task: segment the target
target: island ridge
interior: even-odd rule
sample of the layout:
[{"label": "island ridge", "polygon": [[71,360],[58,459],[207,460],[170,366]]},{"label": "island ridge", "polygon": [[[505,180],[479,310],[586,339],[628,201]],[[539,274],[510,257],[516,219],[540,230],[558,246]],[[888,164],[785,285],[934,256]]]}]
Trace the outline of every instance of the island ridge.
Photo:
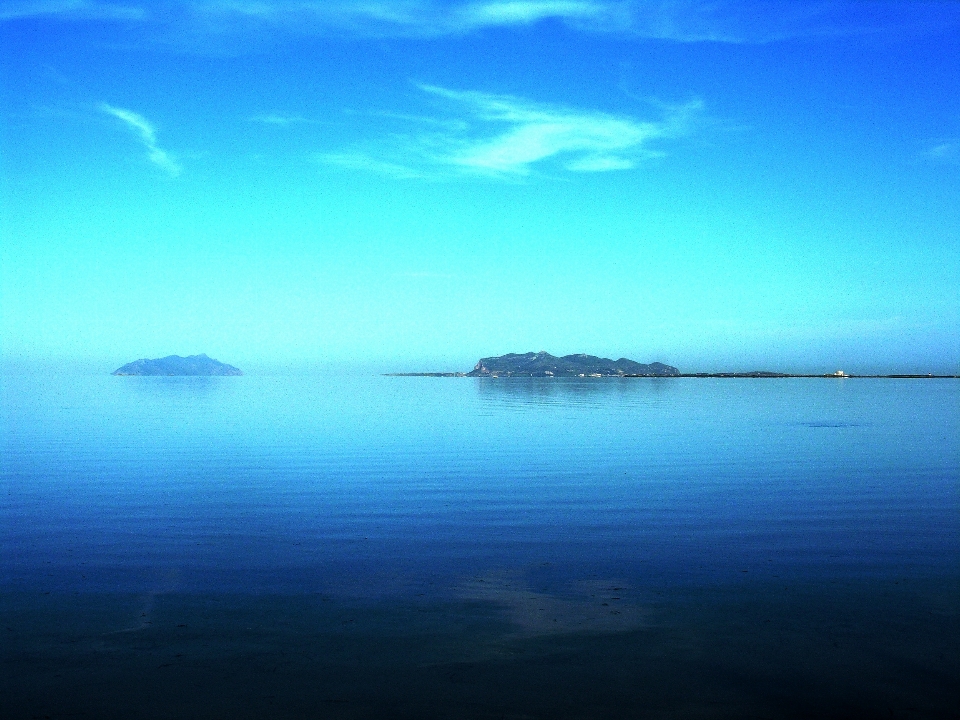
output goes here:
[{"label": "island ridge", "polygon": [[122,366],[111,374],[120,376],[238,376],[243,375],[242,371],[235,367],[218,361],[209,357],[205,354],[184,357],[173,355],[157,359],[140,359]]}]

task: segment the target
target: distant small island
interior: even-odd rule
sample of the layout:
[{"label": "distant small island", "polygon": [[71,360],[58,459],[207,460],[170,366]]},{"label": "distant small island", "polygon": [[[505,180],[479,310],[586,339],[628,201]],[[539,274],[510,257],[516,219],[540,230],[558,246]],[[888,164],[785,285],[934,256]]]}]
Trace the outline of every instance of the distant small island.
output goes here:
[{"label": "distant small island", "polygon": [[680,372],[677,368],[657,362],[644,364],[625,358],[614,360],[586,354],[576,354],[558,357],[542,351],[519,354],[512,353],[500,356],[481,358],[470,372],[458,373],[397,373],[391,375],[412,376],[464,377],[669,377],[679,376]]},{"label": "distant small island", "polygon": [[173,355],[157,359],[140,359],[124,365],[111,374],[118,376],[238,376],[243,375],[242,371],[235,367],[218,361],[209,357],[205,354],[184,357]]}]

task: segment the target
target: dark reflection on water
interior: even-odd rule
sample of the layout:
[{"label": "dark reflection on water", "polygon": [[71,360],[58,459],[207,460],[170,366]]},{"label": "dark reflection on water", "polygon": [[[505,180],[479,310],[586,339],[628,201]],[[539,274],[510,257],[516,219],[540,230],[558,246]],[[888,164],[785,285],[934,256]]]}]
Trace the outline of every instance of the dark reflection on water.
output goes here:
[{"label": "dark reflection on water", "polygon": [[497,401],[522,407],[533,404],[541,404],[545,402],[596,405],[611,401],[644,401],[669,396],[679,380],[667,378],[525,378],[506,377],[502,378],[475,378],[478,395],[486,401],[491,402]]},{"label": "dark reflection on water", "polygon": [[6,623],[0,691],[12,716],[188,717],[850,717],[861,715],[953,718],[959,705],[958,607],[960,595],[959,384],[953,381],[801,380],[253,377],[223,378],[107,378],[5,378],[0,513],[0,612]]},{"label": "dark reflection on water", "polygon": [[143,397],[153,400],[160,394],[165,393],[192,396],[208,396],[212,394],[228,392],[236,390],[236,383],[231,384],[229,378],[201,376],[132,376],[117,381],[125,383],[123,388]]},{"label": "dark reflection on water", "polygon": [[643,606],[646,623],[613,630],[538,632],[517,625],[491,601],[348,603],[322,596],[202,595],[116,596],[3,596],[0,601],[6,624],[4,695],[7,717],[64,716],[80,712],[96,717],[349,718],[629,717],[764,718],[955,717],[956,666],[949,614],[955,601],[938,586],[918,583],[892,593],[888,582],[858,583],[829,587],[765,586],[665,592]]}]

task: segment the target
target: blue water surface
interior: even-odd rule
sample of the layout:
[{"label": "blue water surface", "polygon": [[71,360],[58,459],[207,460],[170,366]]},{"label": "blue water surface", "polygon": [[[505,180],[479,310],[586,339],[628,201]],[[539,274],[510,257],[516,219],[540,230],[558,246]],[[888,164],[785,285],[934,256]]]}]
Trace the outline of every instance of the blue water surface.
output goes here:
[{"label": "blue water surface", "polygon": [[5,591],[325,593],[347,597],[455,596],[469,579],[540,567],[538,583],[559,593],[584,579],[611,578],[636,588],[711,587],[773,578],[817,582],[840,578],[943,578],[960,570],[960,384],[956,380],[603,378],[580,379],[359,377],[311,375],[212,378],[8,375],[4,377],[0,493],[0,584]]}]

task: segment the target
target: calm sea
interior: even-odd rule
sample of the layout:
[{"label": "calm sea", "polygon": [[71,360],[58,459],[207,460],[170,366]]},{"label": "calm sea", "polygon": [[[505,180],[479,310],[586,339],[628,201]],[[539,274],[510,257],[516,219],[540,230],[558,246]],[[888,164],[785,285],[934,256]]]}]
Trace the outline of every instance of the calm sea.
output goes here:
[{"label": "calm sea", "polygon": [[833,379],[501,379],[308,376],[304,377],[172,378],[6,375],[2,380],[2,476],[0,480],[0,608],[2,615],[0,702],[4,717],[253,718],[959,717],[960,690],[960,382],[951,380]]}]

